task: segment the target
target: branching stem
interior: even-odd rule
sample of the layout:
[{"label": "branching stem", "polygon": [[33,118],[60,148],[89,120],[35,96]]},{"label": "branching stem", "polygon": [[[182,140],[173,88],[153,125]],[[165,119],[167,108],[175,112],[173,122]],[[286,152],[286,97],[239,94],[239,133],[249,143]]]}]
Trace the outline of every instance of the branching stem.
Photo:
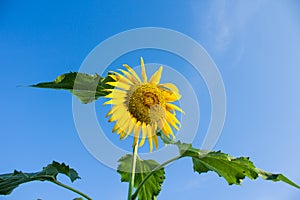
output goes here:
[{"label": "branching stem", "polygon": [[136,199],[137,196],[139,191],[142,187],[145,182],[153,175],[156,171],[161,169],[168,164],[179,159],[183,157],[184,156],[180,155],[175,157],[171,159],[170,159],[158,166],[153,169],[142,181],[138,186],[136,190],[133,195],[132,195],[130,200],[132,200]]}]

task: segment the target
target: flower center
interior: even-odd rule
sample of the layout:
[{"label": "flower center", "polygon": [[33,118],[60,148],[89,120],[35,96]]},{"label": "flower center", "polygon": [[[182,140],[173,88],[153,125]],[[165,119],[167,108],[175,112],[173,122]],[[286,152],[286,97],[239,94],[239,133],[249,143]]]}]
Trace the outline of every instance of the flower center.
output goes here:
[{"label": "flower center", "polygon": [[145,92],[143,96],[143,101],[144,105],[149,107],[149,108],[154,105],[159,103],[159,101],[157,95],[151,92]]},{"label": "flower center", "polygon": [[165,109],[166,101],[161,90],[156,86],[152,84],[146,83],[135,87],[131,88],[128,94],[127,99],[127,103],[129,111],[138,121],[144,122],[147,124],[151,124],[158,121],[165,116]]}]

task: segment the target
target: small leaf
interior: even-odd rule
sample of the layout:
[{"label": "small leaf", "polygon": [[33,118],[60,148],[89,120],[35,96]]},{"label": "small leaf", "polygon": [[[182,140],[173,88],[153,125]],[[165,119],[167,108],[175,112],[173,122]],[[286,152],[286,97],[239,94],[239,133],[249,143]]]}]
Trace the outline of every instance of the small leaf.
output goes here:
[{"label": "small leaf", "polygon": [[53,163],[48,165],[49,166],[44,167],[42,171],[34,173],[24,173],[20,171],[14,171],[13,173],[0,175],[0,195],[7,195],[9,194],[16,188],[20,185],[27,182],[36,181],[46,181],[55,182],[57,179],[57,175],[59,174],[63,174],[69,177],[72,182],[80,178],[75,170],[71,168],[63,163],[61,164],[57,162],[53,161]]},{"label": "small leaf", "polygon": [[58,89],[69,90],[72,94],[76,96],[80,99],[82,103],[88,103],[92,102],[96,100],[100,97],[108,94],[110,93],[104,89],[109,89],[113,88],[112,86],[105,84],[108,82],[112,82],[115,80],[109,76],[108,76],[104,78],[100,76],[97,74],[93,75],[89,75],[84,73],[75,72],[71,72],[59,76],[52,82],[47,82],[39,83],[35,85],[31,85],[31,87],[43,88]]},{"label": "small leaf", "polygon": [[[138,199],[141,200],[146,200],[153,199],[158,195],[161,190],[162,183],[164,182],[165,176],[164,168],[162,168],[153,173],[153,174],[144,184],[138,193]],[[159,165],[156,161],[152,160],[142,160],[139,158],[137,158],[136,169],[134,184],[134,187],[137,188],[138,186],[143,180],[155,167],[159,166]],[[119,160],[120,164],[118,167],[118,172],[121,176],[121,181],[124,182],[129,182],[130,180],[131,175],[130,170],[131,172],[132,155],[126,155]]]},{"label": "small leaf", "polygon": [[217,173],[221,177],[225,178],[229,185],[235,184],[239,185],[245,177],[247,177],[253,180],[259,176],[266,180],[278,181],[282,181],[290,185],[300,189],[300,187],[282,174],[273,174],[262,170],[255,167],[248,157],[243,157],[235,158],[219,151],[205,151],[194,148],[189,144],[179,142],[175,142],[178,148],[182,157],[192,157],[194,171],[199,173],[199,174],[208,172],[209,171],[213,171]]},{"label": "small leaf", "polygon": [[[63,174],[69,177],[72,182],[73,182],[77,179],[80,179],[77,172],[73,169],[68,166],[64,163],[61,164],[55,161],[53,161],[52,164],[48,165],[47,167],[43,168],[43,172],[44,171],[51,174],[51,172],[54,176],[54,173],[59,174],[57,173]],[[56,169],[57,171],[57,172],[55,171]],[[56,175],[55,178],[56,180]]]}]

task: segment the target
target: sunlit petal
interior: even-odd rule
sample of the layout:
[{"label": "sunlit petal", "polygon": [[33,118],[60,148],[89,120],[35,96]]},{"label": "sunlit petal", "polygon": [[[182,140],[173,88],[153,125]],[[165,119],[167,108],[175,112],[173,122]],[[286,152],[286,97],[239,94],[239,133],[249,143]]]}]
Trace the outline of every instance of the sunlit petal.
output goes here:
[{"label": "sunlit petal", "polygon": [[128,65],[127,64],[123,64],[123,66],[137,79],[140,83],[141,81],[139,77],[135,71]]},{"label": "sunlit petal", "polygon": [[131,86],[128,84],[121,82],[117,81],[115,82],[106,82],[106,84],[112,86],[126,90],[129,90]]},{"label": "sunlit petal", "polygon": [[142,71],[142,78],[144,83],[148,82],[147,81],[147,77],[145,67],[143,58],[141,56],[140,60]]},{"label": "sunlit petal", "polygon": [[134,129],[134,139],[133,146],[135,146],[137,144],[140,132],[141,127],[141,123],[142,122],[138,121],[135,126]]},{"label": "sunlit petal", "polygon": [[161,65],[160,67],[152,76],[149,81],[149,82],[154,84],[158,84],[161,78],[161,76],[163,68]]},{"label": "sunlit petal", "polygon": [[148,130],[146,126],[146,124],[144,121],[142,124],[142,137],[140,142],[139,147],[143,146],[144,143],[147,135],[148,133],[148,131],[146,130]]},{"label": "sunlit petal", "polygon": [[166,103],[166,108],[171,111],[177,110],[178,111],[184,114],[186,113],[179,107],[174,104],[168,103]]}]

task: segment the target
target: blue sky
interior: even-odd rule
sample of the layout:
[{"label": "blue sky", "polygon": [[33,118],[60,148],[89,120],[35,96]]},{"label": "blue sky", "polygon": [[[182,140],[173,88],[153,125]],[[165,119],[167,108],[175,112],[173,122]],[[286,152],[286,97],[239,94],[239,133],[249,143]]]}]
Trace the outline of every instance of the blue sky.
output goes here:
[{"label": "blue sky", "polygon": [[[30,172],[39,170],[53,160],[65,162],[75,168],[83,178],[72,185],[96,199],[125,199],[127,192],[127,184],[121,183],[119,175],[113,170],[103,165],[89,154],[79,139],[72,116],[72,98],[68,92],[36,89],[16,86],[52,80],[58,75],[66,72],[78,70],[82,62],[89,52],[102,41],[115,34],[133,28],[152,26],[174,29],[192,37],[204,47],[216,63],[222,76],[227,94],[227,116],[224,128],[215,150],[221,150],[235,156],[249,156],[258,167],[273,172],[282,172],[297,183],[300,183],[298,151],[300,151],[300,87],[300,18],[299,14],[300,4],[297,0],[279,1],[252,1],[247,3],[240,1],[147,1],[143,2],[133,1],[124,2],[70,1],[0,1],[0,64],[2,71],[1,98],[0,102],[1,118],[0,173],[7,173],[17,169]],[[242,186],[228,186],[226,182],[213,173],[199,175],[193,172],[190,160],[184,159],[166,168],[166,180],[158,199],[221,199],[295,200],[300,198],[300,191],[281,183],[275,183],[258,180],[254,181],[245,180]],[[71,199],[77,196],[50,183],[35,182],[22,185],[9,196],[0,198],[5,200],[26,199]],[[147,62],[166,62],[149,55]],[[203,135],[198,135],[194,142],[196,146],[201,145]],[[204,110],[203,126],[204,130],[209,109]],[[64,177],[60,177],[64,182],[69,183]],[[187,66],[183,71],[189,74]]]}]

